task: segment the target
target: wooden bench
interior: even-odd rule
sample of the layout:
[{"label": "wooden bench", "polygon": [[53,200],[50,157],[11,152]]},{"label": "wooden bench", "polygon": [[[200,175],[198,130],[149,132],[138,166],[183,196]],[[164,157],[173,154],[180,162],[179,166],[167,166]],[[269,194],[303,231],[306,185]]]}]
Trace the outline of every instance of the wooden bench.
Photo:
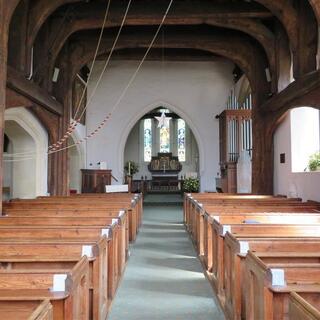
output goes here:
[{"label": "wooden bench", "polygon": [[236,205],[232,204],[222,205],[208,205],[198,204],[191,216],[187,225],[187,229],[190,233],[192,238],[196,241],[198,236],[199,228],[205,223],[204,219],[206,214],[211,215],[229,214],[231,215],[236,214],[247,213],[270,212],[301,212],[320,213],[318,206],[314,204],[297,202],[296,204],[292,203],[289,204],[282,201],[280,204],[274,203],[252,203],[240,202]]},{"label": "wooden bench", "polygon": [[77,219],[77,221],[84,219],[89,219],[93,221],[97,219],[106,218],[120,218],[119,223],[125,226],[125,244],[126,252],[128,255],[129,241],[129,216],[127,210],[120,210],[116,209],[110,210],[102,210],[94,209],[88,208],[90,209],[48,209],[44,210],[40,209],[6,209],[6,216],[13,217],[25,217],[23,218],[32,217],[43,218],[43,219],[56,217],[57,218],[61,217]]},{"label": "wooden bench", "polygon": [[[212,267],[212,279],[214,287],[228,319],[288,319],[288,298],[282,294],[281,299],[276,300],[274,305],[270,304],[263,310],[275,309],[273,317],[262,317],[261,300],[257,305],[253,303],[256,309],[254,313],[244,312],[244,306],[248,304],[248,300],[254,301],[263,291],[251,293],[250,298],[245,290],[248,286],[248,281],[241,271],[246,270],[246,274],[251,274],[244,266],[244,260],[249,246],[252,251],[251,241],[255,241],[253,249],[260,247],[261,251],[255,252],[256,258],[265,263],[274,266],[284,266],[291,271],[295,267],[299,267],[303,276],[302,268],[304,265],[306,273],[316,271],[316,266],[320,267],[319,203],[315,202],[302,203],[300,199],[288,199],[282,198],[276,199],[272,197],[257,200],[252,197],[237,196],[233,199],[229,196],[212,196],[202,195],[194,199],[185,195],[184,203],[185,219],[186,226],[192,238],[200,256],[203,255],[208,268]],[[228,239],[236,239],[236,244],[233,240],[234,252],[228,248]],[[244,296],[246,292],[246,304],[241,301]],[[309,288],[314,289],[317,283],[313,283]],[[274,251],[281,246],[280,252]],[[290,293],[287,288],[282,290]],[[290,249],[292,252],[282,252]],[[267,213],[271,210],[275,213]],[[292,284],[288,287],[292,289]],[[277,288],[272,288],[274,292]]]},{"label": "wooden bench", "polygon": [[[121,225],[122,219],[114,216],[116,211],[129,204],[130,208],[128,211],[134,212],[132,226],[133,239],[136,235],[139,224],[136,203],[140,204],[142,210],[142,202],[141,197],[133,199],[120,197],[117,199],[108,197],[107,201],[104,197],[93,197],[57,198],[55,199],[51,198],[32,200],[21,200],[13,201],[4,205],[10,215],[9,217],[0,218],[0,230],[1,235],[7,234],[7,237],[0,236],[0,245],[14,245],[16,250],[19,245],[19,239],[24,242],[27,237],[29,242],[40,243],[44,241],[54,244],[60,241],[76,241],[80,244],[89,241],[100,241],[103,230],[113,233],[113,238],[108,240],[108,265],[107,270],[109,273],[104,280],[111,279],[115,279],[107,293],[112,299],[120,277],[123,271],[127,255],[129,238],[125,232],[128,228],[121,229],[121,232],[117,231],[118,225]],[[3,268],[22,268],[26,266],[29,268],[49,266],[66,266],[76,262],[81,257],[51,257],[35,255],[31,256],[1,256]],[[96,210],[100,209],[101,217],[94,217]],[[60,214],[51,216],[48,213],[48,209]],[[77,215],[82,217],[78,221],[73,218]],[[118,257],[114,258],[113,250]],[[114,223],[114,218],[117,218],[118,222]],[[110,276],[110,272],[114,272],[114,276]],[[112,226],[106,227],[107,225],[112,223]],[[92,281],[92,290],[94,290],[94,286]],[[105,217],[108,211],[111,213]],[[39,218],[39,212],[43,213]],[[94,320],[98,318],[93,315]],[[114,244],[110,248],[110,243]],[[14,237],[12,232],[14,228]],[[112,263],[109,261],[110,256]],[[101,319],[105,318],[104,314]],[[111,205],[108,201],[112,201]]]},{"label": "wooden bench", "polygon": [[284,201],[278,202],[261,202],[257,201],[253,203],[248,203],[245,201],[239,201],[238,203],[221,204],[209,204],[205,205],[201,203],[198,203],[193,212],[190,219],[190,230],[193,231],[192,226],[198,224],[205,211],[206,212],[211,215],[216,215],[216,213],[222,212],[232,214],[238,213],[255,212],[263,212],[264,209],[266,213],[267,212],[306,212],[319,213],[320,206],[315,204],[298,202],[288,202]]},{"label": "wooden bench", "polygon": [[110,295],[113,299],[117,287],[121,277],[121,273],[119,271],[117,249],[118,248],[116,239],[112,235],[113,230],[117,230],[114,225],[106,229],[102,229],[94,226],[90,227],[80,227],[50,226],[51,227],[43,226],[39,226],[31,227],[27,226],[21,227],[6,227],[0,226],[0,242],[3,243],[33,240],[42,241],[51,241],[53,242],[58,240],[71,241],[79,241],[84,243],[88,241],[98,241],[103,234],[110,238],[108,245],[108,273],[111,285]]},{"label": "wooden bench", "polygon": [[291,292],[290,294],[289,301],[289,319],[292,320],[320,320],[320,306],[319,302],[320,294],[319,295],[316,299],[312,299],[308,296],[305,298],[295,292]]},{"label": "wooden bench", "polygon": [[11,270],[20,269],[40,269],[71,268],[81,259],[83,255],[86,255],[89,261],[89,278],[90,300],[91,304],[90,309],[90,319],[105,319],[107,315],[109,307],[111,303],[111,297],[109,293],[112,289],[112,284],[108,275],[108,249],[107,244],[109,240],[104,237],[97,242],[85,242],[85,245],[81,242],[64,242],[60,240],[56,240],[51,242],[47,242],[37,239],[23,243],[19,242],[0,243],[0,269],[7,269]]},{"label": "wooden bench", "polygon": [[246,318],[251,320],[255,319],[268,320],[272,319],[276,320],[280,320],[288,319],[289,302],[290,292],[294,291],[313,301],[319,299],[320,289],[320,263],[289,263],[267,264],[252,253],[248,252],[246,259],[246,284],[247,288],[245,292]]},{"label": "wooden bench", "polygon": [[[105,201],[77,201],[78,197],[74,200],[70,201],[72,200],[58,202],[50,201],[41,202],[37,200],[27,201],[16,201],[4,204],[3,209],[3,213],[8,215],[19,214],[23,211],[27,214],[28,211],[41,210],[45,212],[46,211],[56,210],[56,212],[67,210],[87,211],[93,213],[96,211],[100,211],[111,212],[123,210],[127,212],[128,216],[129,230],[129,237],[130,241],[135,241],[138,231],[139,223],[138,209],[136,206],[130,207],[125,203],[105,203]],[[83,200],[82,198],[79,199]]]},{"label": "wooden bench", "polygon": [[128,245],[127,240],[128,238],[126,226],[126,219],[127,219],[125,214],[120,213],[113,218],[107,217],[84,217],[75,220],[73,217],[66,217],[62,216],[58,217],[54,216],[55,217],[48,216],[44,217],[40,217],[36,214],[31,216],[26,217],[22,216],[4,216],[0,217],[0,226],[67,226],[71,226],[78,227],[76,226],[95,227],[99,227],[102,229],[116,222],[113,232],[114,251],[117,256],[120,275],[124,271],[128,250]]},{"label": "wooden bench", "polygon": [[[104,218],[92,220],[90,218],[84,219],[74,221],[73,218],[25,218],[17,217],[19,218],[2,217],[0,220],[0,232],[3,232],[7,228],[13,227],[16,233],[17,228],[21,231],[26,228],[36,228],[38,229],[34,232],[42,234],[42,231],[46,231],[44,236],[48,235],[47,230],[50,229],[51,231],[60,229],[65,231],[75,229],[80,229],[82,233],[86,230],[91,230],[88,235],[96,235],[94,239],[99,239],[102,229],[106,229],[110,239],[108,246],[109,271],[110,279],[114,279],[114,287],[112,295],[113,296],[115,289],[124,270],[126,261],[126,255],[125,226],[120,224],[118,219],[116,220],[112,218]],[[18,220],[20,224],[14,224]],[[10,228],[6,230],[10,232]]]},{"label": "wooden bench", "polygon": [[[212,226],[215,217],[220,217],[224,216],[233,217],[231,216],[239,217],[239,214],[231,214],[223,212],[217,213],[217,215],[213,216],[205,212],[203,221],[202,219],[197,233],[197,237],[194,241],[196,247],[200,256],[204,255],[203,256],[204,263],[208,271],[212,271],[212,231],[213,233]],[[304,217],[314,217],[315,220],[317,218],[319,214],[311,213],[286,212],[267,212],[264,210],[260,212],[247,212],[242,216],[246,216],[249,218],[246,220],[252,220],[254,216],[261,215],[260,222],[263,215],[275,217],[280,216],[285,216],[292,215],[292,217],[296,217],[302,214],[307,216]],[[315,221],[310,219],[310,222]],[[301,217],[299,221],[301,221]]]},{"label": "wooden bench", "polygon": [[111,194],[77,194],[72,196],[81,197],[97,198],[114,199],[118,198],[122,199],[126,199],[127,201],[131,200],[130,201],[134,200],[136,202],[138,209],[139,226],[141,226],[143,213],[143,194],[141,193],[137,193],[133,194],[129,193],[115,193]]},{"label": "wooden bench", "polygon": [[73,319],[85,320],[89,319],[89,266],[87,258],[83,257],[71,270],[65,270],[61,269],[57,270],[0,270],[0,302],[5,302],[9,300],[20,301],[40,301],[49,299],[53,307],[53,320],[75,320]]},{"label": "wooden bench", "polygon": [[42,302],[34,301],[21,301],[9,300],[7,301],[0,301],[0,319],[13,320],[20,320],[24,319],[31,320],[53,320],[53,315],[52,306],[48,299]]},{"label": "wooden bench", "polygon": [[317,262],[320,263],[319,253],[320,245],[320,238],[308,238],[304,239],[298,238],[256,238],[236,237],[227,232],[224,239],[224,279],[223,284],[224,296],[224,309],[229,319],[241,319],[245,315],[243,302],[244,296],[244,291],[247,288],[243,280],[244,276],[245,260],[248,250],[252,251],[266,262],[283,261]]},{"label": "wooden bench", "polygon": [[213,225],[212,242],[212,259],[213,263],[212,268],[212,281],[217,293],[223,296],[223,291],[224,253],[223,248],[224,250],[223,242],[226,232],[229,232],[236,236],[256,237],[267,238],[277,237],[278,238],[299,237],[303,238],[314,237],[320,237],[320,225],[296,225],[274,224],[245,224],[223,225],[214,219]]},{"label": "wooden bench", "polygon": [[216,219],[225,224],[232,224],[237,223],[252,222],[256,221],[260,223],[282,223],[286,218],[285,224],[295,223],[308,224],[316,223],[320,223],[320,214],[306,213],[273,212],[265,212],[261,213],[251,212],[253,213],[240,214],[242,215],[237,214],[231,215],[222,213],[217,216],[212,216],[205,213],[204,223],[200,225],[197,239],[195,243],[198,250],[198,255],[203,256],[203,260],[206,267],[206,270],[211,271],[212,269],[212,228],[213,220]]},{"label": "wooden bench", "polygon": [[[281,204],[288,204],[286,205],[302,203],[300,198],[291,198],[289,199],[281,197],[265,196],[258,196],[254,195],[248,196],[227,196],[222,195],[220,196],[215,196],[214,198],[206,196],[203,194],[198,194],[195,198],[191,197],[185,197],[185,222],[188,226],[191,219],[192,221],[192,217],[195,212],[197,207],[200,205],[207,207],[210,206],[226,206],[243,204],[248,205],[262,204],[266,205]],[[318,205],[319,208],[319,203],[314,203],[314,205]]]}]

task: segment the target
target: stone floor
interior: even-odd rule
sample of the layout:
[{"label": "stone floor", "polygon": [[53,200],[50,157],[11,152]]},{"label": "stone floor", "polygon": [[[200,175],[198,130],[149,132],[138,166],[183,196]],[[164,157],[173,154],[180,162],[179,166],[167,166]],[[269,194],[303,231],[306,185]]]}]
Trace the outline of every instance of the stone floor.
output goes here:
[{"label": "stone floor", "polygon": [[183,217],[181,206],[174,206],[158,207],[154,206],[144,208],[144,222],[135,244],[130,247],[131,254],[123,280],[118,291],[110,312],[108,320],[223,320],[224,316],[216,301],[213,291],[203,273],[201,265],[197,258],[192,244],[186,232],[182,222]]},{"label": "stone floor", "polygon": [[180,207],[183,203],[183,198],[181,194],[168,194],[162,193],[164,194],[147,194],[144,199],[144,205],[147,206],[157,206],[180,205]]}]

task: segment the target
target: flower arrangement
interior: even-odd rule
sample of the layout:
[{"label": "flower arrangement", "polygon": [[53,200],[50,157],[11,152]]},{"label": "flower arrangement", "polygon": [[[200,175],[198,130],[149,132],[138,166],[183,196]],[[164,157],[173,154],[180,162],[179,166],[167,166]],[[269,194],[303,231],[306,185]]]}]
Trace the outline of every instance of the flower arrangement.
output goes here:
[{"label": "flower arrangement", "polygon": [[124,171],[126,172],[126,175],[131,176],[138,172],[139,170],[139,165],[133,161],[130,161],[126,162],[126,163],[124,167]]},{"label": "flower arrangement", "polygon": [[186,192],[199,192],[200,186],[200,182],[198,178],[188,178],[183,181],[183,190]]},{"label": "flower arrangement", "polygon": [[308,164],[308,167],[310,171],[316,171],[320,170],[320,152],[317,152],[310,156]]}]

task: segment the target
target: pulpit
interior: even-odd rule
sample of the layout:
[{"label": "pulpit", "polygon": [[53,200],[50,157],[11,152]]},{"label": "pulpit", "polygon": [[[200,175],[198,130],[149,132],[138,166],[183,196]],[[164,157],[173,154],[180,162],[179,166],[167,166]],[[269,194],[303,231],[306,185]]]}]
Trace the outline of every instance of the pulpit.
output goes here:
[{"label": "pulpit", "polygon": [[111,185],[112,170],[90,169],[83,169],[81,170],[82,174],[82,193],[105,193],[105,186],[107,185]]},{"label": "pulpit", "polygon": [[152,175],[151,187],[152,191],[161,191],[165,192],[172,191],[179,191],[179,174],[182,169],[182,166],[177,156],[172,156],[172,153],[158,153],[158,156],[152,157],[150,164],[149,163],[148,168]]}]

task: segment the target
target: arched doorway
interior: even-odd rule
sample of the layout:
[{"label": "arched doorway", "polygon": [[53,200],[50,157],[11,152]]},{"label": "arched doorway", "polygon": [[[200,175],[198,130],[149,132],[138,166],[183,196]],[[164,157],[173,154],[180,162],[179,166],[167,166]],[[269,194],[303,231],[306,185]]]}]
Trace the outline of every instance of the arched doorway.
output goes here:
[{"label": "arched doorway", "polygon": [[[160,154],[171,154],[174,163],[176,158],[181,165],[181,169],[177,170],[179,180],[191,177],[200,178],[200,173],[199,150],[197,141],[192,130],[186,121],[176,113],[166,107],[160,106],[147,113],[136,122],[128,136],[125,146],[124,153],[124,163],[135,162],[139,167],[139,171],[132,177],[137,180],[152,180],[152,174],[148,167],[153,157],[157,157]],[[159,119],[164,114],[166,117],[166,123],[161,126],[159,124]],[[168,174],[171,168],[159,168]],[[149,183],[149,190],[153,189]]]},{"label": "arched doorway", "polygon": [[42,195],[46,195],[48,188],[47,184],[48,166],[48,161],[46,152],[48,147],[48,136],[46,131],[37,119],[27,110],[21,107],[9,109],[5,111],[5,134],[8,140],[8,145],[5,151],[7,155],[12,154],[17,156],[11,157],[6,157],[4,161],[4,168],[5,174],[4,181],[4,185],[6,192],[6,196],[12,198],[33,198]]}]

